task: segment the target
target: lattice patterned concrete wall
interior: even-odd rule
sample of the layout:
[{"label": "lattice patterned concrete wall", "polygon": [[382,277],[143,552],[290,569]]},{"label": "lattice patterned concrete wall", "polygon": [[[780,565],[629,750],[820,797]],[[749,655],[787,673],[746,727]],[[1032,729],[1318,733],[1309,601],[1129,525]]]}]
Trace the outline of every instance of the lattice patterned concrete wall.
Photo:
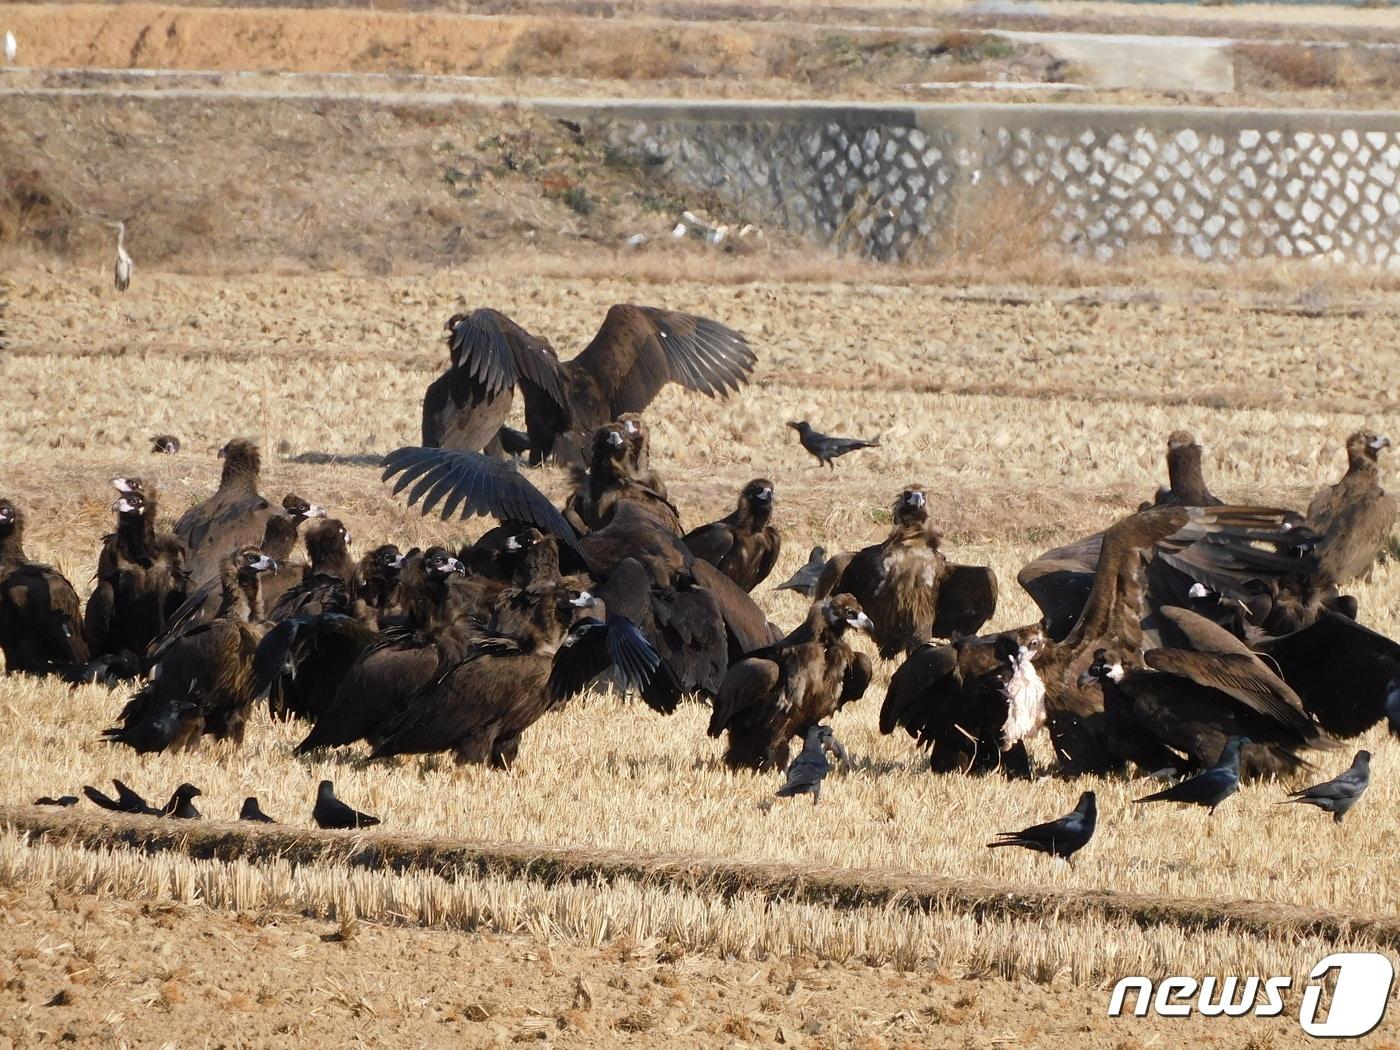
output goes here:
[{"label": "lattice patterned concrete wall", "polygon": [[937,251],[940,236],[960,222],[974,231],[978,209],[1020,208],[1067,252],[1108,258],[1145,243],[1204,260],[1269,257],[1316,257],[1400,268],[1400,113],[972,105],[855,108],[851,106],[684,104],[615,106],[603,116],[603,134],[685,183],[720,190],[754,214],[828,242],[839,242],[878,257],[903,257],[918,244]]}]

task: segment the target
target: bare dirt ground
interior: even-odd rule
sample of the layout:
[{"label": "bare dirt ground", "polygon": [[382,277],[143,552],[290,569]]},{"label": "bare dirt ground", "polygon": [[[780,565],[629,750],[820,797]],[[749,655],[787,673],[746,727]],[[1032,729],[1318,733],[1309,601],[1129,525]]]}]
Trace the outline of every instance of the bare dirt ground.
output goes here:
[{"label": "bare dirt ground", "polygon": [[314,921],[276,912],[224,914],[176,902],[131,902],[36,888],[7,888],[0,911],[0,1046],[205,1046],[212,1038],[231,1047],[347,1045],[411,1047],[528,1045],[581,1047],[632,1046],[950,1047],[986,1048],[996,1046],[1119,1048],[1160,1045],[1160,1040],[1189,1040],[1193,1046],[1302,1046],[1302,1035],[1276,1022],[1237,1021],[1226,1029],[1204,1020],[1106,1019],[1103,989],[833,964],[805,956],[740,963],[698,955],[668,956],[649,943],[586,950],[519,935],[457,933]]}]

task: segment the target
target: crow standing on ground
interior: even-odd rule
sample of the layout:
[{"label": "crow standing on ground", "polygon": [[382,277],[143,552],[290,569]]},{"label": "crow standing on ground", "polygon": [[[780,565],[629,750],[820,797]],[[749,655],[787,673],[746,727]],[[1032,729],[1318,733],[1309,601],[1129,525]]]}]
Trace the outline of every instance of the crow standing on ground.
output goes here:
[{"label": "crow standing on ground", "polygon": [[178,819],[201,819],[201,815],[191,800],[201,795],[201,790],[188,783],[182,783],[177,788],[166,805],[161,811],[161,815]]},{"label": "crow standing on ground", "polygon": [[812,794],[814,807],[818,803],[822,782],[832,768],[827,756],[827,752],[843,763],[848,763],[849,759],[843,746],[835,738],[831,727],[824,725],[813,725],[806,730],[804,748],[788,767],[786,783],[775,793],[779,797],[791,797],[801,794]]},{"label": "crow standing on ground", "polygon": [[833,460],[858,449],[881,446],[878,438],[868,440],[825,435],[815,431],[807,421],[787,422],[786,425],[798,431],[800,442],[803,448],[819,460],[819,465],[825,465],[834,469]]},{"label": "crow standing on ground", "polygon": [[1249,742],[1248,738],[1236,736],[1228,740],[1215,766],[1207,771],[1164,790],[1133,801],[1139,803],[1157,801],[1181,802],[1208,807],[1211,815],[1225,799],[1237,792],[1239,785],[1240,759],[1241,748]]},{"label": "crow standing on ground", "polygon": [[335,797],[331,780],[322,780],[319,784],[316,802],[312,812],[313,819],[320,829],[345,829],[375,826],[380,823],[379,818],[356,811]]},{"label": "crow standing on ground", "polygon": [[1341,823],[1344,816],[1366,790],[1369,784],[1371,752],[1365,749],[1358,751],[1350,767],[1334,779],[1302,790],[1290,792],[1290,797],[1279,804],[1302,803],[1316,806],[1325,812],[1332,813],[1334,822]]},{"label": "crow standing on ground", "polygon": [[1090,842],[1096,827],[1096,795],[1092,790],[1082,794],[1076,807],[1070,814],[1056,820],[1032,826],[1017,832],[1000,832],[997,840],[986,844],[990,848],[1017,846],[1034,851],[1047,853],[1070,862],[1073,855]]},{"label": "crow standing on ground", "polygon": [[248,796],[243,802],[238,819],[244,821],[263,823],[276,823],[276,821],[261,811],[258,800],[256,796]]}]

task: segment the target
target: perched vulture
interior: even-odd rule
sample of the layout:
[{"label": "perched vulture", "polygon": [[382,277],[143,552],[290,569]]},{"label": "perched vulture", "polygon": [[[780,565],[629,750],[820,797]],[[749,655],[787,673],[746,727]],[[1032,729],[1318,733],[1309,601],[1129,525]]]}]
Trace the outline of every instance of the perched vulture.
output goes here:
[{"label": "perched vulture", "polygon": [[1146,510],[1154,506],[1217,506],[1224,502],[1211,494],[1204,479],[1202,468],[1202,448],[1188,431],[1176,430],[1169,435],[1166,454],[1169,483],[1167,487],[1158,489],[1153,501],[1141,505],[1138,510]]},{"label": "perched vulture", "polygon": [[827,564],[816,588],[816,597],[845,591],[855,597],[874,624],[872,634],[884,659],[911,652],[935,636],[974,635],[995,611],[997,595],[996,577],[990,568],[951,565],[940,551],[942,536],[929,521],[926,495],[921,485],[910,485],[897,497],[892,510],[893,528],[883,543],[867,547],[853,555],[838,555]]},{"label": "perched vulture", "polygon": [[805,622],[779,642],[751,653],[728,669],[715,701],[707,731],[710,737],[728,736],[724,760],[730,768],[786,769],[792,739],[803,737],[809,728],[829,718],[844,705],[863,697],[872,677],[870,658],[853,650],[843,636],[850,629],[871,631],[871,622],[851,595],[840,594],[813,602]]},{"label": "perched vulture", "polygon": [[28,561],[23,546],[25,516],[18,506],[8,499],[0,499],[0,645],[8,673],[44,674],[89,663],[89,653],[78,596],[71,583],[53,567]]},{"label": "perched vulture", "polygon": [[275,566],[257,547],[245,547],[226,556],[220,578],[223,597],[219,615],[172,640],[152,668],[150,681],[129,700],[120,717],[120,724],[104,732],[106,738],[144,752],[195,748],[204,734],[241,745],[246,721],[253,702],[252,675],[253,654],[266,628],[261,601],[259,576]]},{"label": "perched vulture", "polygon": [[155,527],[158,500],[154,489],[145,485],[122,492],[112,508],[117,516],[116,531],[103,542],[96,585],[85,609],[85,628],[92,651],[99,654],[143,654],[186,598],[188,578],[183,544],[172,536],[158,536]]},{"label": "perched vulture", "polygon": [[562,363],[546,341],[532,335],[498,311],[482,308],[449,320],[450,369],[430,386],[424,401],[424,445],[476,452],[492,442],[509,413],[514,388],[521,387],[533,462],[562,450],[556,445],[566,434],[581,442],[596,428],[629,413],[643,412],[668,381],[712,397],[730,394],[748,381],[757,359],[741,334],[706,318],[649,307],[615,304],[592,341],[576,358]]},{"label": "perched vulture", "polygon": [[781,535],[771,523],[774,497],[774,484],[766,479],[756,479],[746,484],[740,494],[736,510],[722,519],[691,531],[684,536],[684,543],[694,556],[712,564],[744,590],[750,592],[769,576],[781,552]]},{"label": "perched vulture", "polygon": [[1378,555],[1395,526],[1397,517],[1397,500],[1380,486],[1378,459],[1380,450],[1390,447],[1391,439],[1366,432],[1356,432],[1347,439],[1348,469],[1339,482],[1319,491],[1310,503],[1306,519],[1308,527],[1320,537],[1315,547],[1322,572],[1338,584],[1360,577],[1368,578]]},{"label": "perched vulture", "polygon": [[219,577],[224,560],[236,549],[261,543],[269,520],[282,512],[257,492],[261,461],[258,447],[250,441],[235,438],[219,451],[224,460],[219,487],[212,496],[187,510],[175,524],[174,533],[190,551],[191,583],[196,586]]}]

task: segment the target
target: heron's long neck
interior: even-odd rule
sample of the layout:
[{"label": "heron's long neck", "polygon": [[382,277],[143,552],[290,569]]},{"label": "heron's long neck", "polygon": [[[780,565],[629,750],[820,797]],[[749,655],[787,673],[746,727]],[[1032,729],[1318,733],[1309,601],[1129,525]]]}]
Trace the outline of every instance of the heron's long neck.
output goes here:
[{"label": "heron's long neck", "polygon": [[124,251],[124,245],[125,229],[124,224],[119,224],[117,229],[118,235],[117,248],[118,252]]}]

